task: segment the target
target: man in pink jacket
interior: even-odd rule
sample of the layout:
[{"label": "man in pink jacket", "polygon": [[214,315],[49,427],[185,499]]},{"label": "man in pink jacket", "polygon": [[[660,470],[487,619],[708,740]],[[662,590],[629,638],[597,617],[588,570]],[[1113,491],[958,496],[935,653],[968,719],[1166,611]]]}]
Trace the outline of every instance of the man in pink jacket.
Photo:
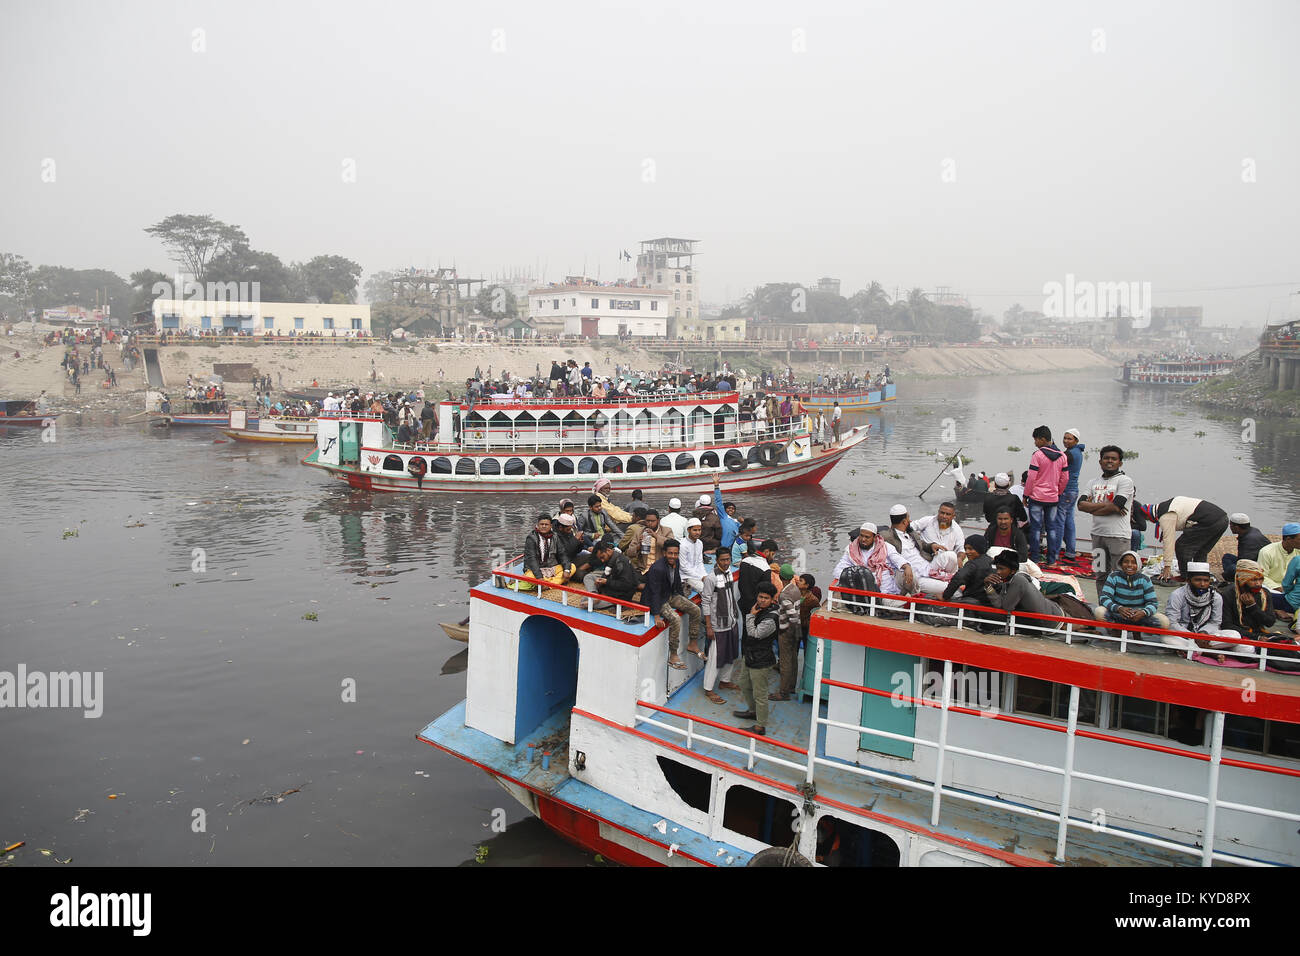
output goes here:
[{"label": "man in pink jacket", "polygon": [[1056,508],[1069,480],[1068,461],[1064,453],[1053,444],[1050,428],[1042,424],[1031,433],[1037,449],[1032,456],[1024,489],[1024,502],[1030,518],[1027,531],[1031,561],[1040,562],[1042,533],[1047,530],[1047,565],[1054,565],[1058,558],[1061,541],[1061,531],[1056,522]]}]

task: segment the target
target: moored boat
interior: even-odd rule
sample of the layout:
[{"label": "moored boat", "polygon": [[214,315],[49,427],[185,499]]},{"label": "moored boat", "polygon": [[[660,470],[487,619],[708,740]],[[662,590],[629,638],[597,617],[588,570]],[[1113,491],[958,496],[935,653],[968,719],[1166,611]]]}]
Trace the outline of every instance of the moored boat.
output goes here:
[{"label": "moored boat", "polygon": [[319,418],[316,449],[302,463],[322,469],[357,488],[376,491],[475,492],[532,491],[576,494],[606,476],[616,486],[636,486],[646,491],[709,492],[718,473],[727,492],[819,482],[848,451],[867,440],[868,424],[845,430],[839,442],[819,448],[801,417],[760,428],[760,423],[740,420],[738,396],[733,393],[642,395],[608,402],[583,398],[495,402],[470,406],[447,401],[438,405],[438,440],[399,442],[381,417],[343,413],[326,413]]},{"label": "moored boat", "polygon": [[18,426],[32,427],[49,424],[62,413],[41,410],[37,400],[7,400],[0,402],[0,428]]},{"label": "moored boat", "polygon": [[886,404],[897,399],[897,386],[891,383],[876,388],[841,390],[808,390],[802,391],[778,390],[770,392],[779,399],[788,398],[800,400],[806,409],[817,410],[829,410],[838,402],[843,411],[869,411],[881,408]]},{"label": "moored boat", "polygon": [[1249,670],[1207,666],[1199,648],[1177,632],[1133,626],[1118,634],[1096,631],[1096,622],[1024,613],[1001,615],[1009,634],[971,630],[971,607],[916,597],[880,616],[895,596],[831,586],[828,605],[814,613],[798,699],[773,704],[763,735],[738,729],[729,704],[710,704],[702,688],[699,660],[686,654],[689,671],[667,669],[667,637],[642,604],[616,601],[618,613],[594,609],[602,597],[569,587],[525,593],[517,560],[472,589],[467,699],[420,730],[418,739],[482,769],[558,835],[616,862],[643,865],[755,866],[796,851],[806,861],[835,866],[1296,865],[1300,856],[1293,834],[1300,819],[1300,676],[1280,672],[1279,646],[1241,640],[1234,651]]},{"label": "moored boat", "polygon": [[1209,359],[1186,358],[1171,360],[1130,361],[1124,364],[1116,380],[1127,385],[1141,385],[1182,388],[1193,386],[1228,373],[1236,362],[1232,359]]},{"label": "moored boat", "polygon": [[249,419],[245,409],[233,409],[229,412],[227,426],[220,429],[222,433],[237,441],[308,444],[316,442],[317,420],[313,418],[263,415],[259,418]]}]

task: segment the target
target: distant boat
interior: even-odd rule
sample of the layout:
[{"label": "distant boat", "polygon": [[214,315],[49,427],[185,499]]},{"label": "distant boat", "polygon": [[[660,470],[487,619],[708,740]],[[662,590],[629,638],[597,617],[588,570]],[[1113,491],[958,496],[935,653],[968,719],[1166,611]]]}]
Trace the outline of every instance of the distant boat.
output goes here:
[{"label": "distant boat", "polygon": [[241,442],[303,443],[315,443],[318,422],[312,418],[266,416],[249,421],[245,409],[231,409],[228,418],[228,427],[219,429],[227,436]]},{"label": "distant boat", "polygon": [[818,410],[831,410],[837,402],[844,411],[868,411],[881,408],[887,403],[897,400],[897,385],[891,384],[869,388],[843,390],[773,391],[769,393],[780,399],[787,397],[801,401],[805,409]]},{"label": "distant boat", "polygon": [[1184,388],[1227,374],[1236,362],[1232,359],[1193,359],[1178,360],[1129,361],[1120,369],[1121,375],[1115,380],[1127,385],[1141,385]]},{"label": "distant boat", "polygon": [[448,637],[459,642],[467,643],[469,639],[469,619],[468,617],[458,624],[454,624],[446,622],[440,622],[440,626]]},{"label": "distant boat", "polygon": [[57,418],[60,412],[39,411],[36,400],[8,400],[0,402],[0,427],[19,426],[39,426]]}]

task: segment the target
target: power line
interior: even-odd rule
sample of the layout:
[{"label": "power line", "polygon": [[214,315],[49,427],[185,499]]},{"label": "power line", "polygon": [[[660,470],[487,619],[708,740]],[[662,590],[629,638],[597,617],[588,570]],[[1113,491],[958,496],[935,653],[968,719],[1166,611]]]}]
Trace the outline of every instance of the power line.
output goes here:
[{"label": "power line", "polygon": [[[1153,292],[1157,292],[1162,295],[1203,293],[1208,292],[1271,288],[1286,286],[1300,286],[1300,281],[1288,281],[1271,283],[1200,288],[1196,289],[1173,289],[1153,288]],[[1044,294],[1041,288],[1029,291],[964,292],[969,296],[1028,296]]]}]

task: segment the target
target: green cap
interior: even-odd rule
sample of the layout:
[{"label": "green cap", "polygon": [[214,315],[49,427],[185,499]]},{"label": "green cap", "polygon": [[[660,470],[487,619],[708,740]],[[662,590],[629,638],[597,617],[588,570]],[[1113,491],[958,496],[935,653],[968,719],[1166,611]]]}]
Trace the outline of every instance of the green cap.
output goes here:
[{"label": "green cap", "polygon": [[789,580],[793,578],[794,574],[794,570],[791,564],[787,563],[780,566],[779,575],[784,580]]}]

